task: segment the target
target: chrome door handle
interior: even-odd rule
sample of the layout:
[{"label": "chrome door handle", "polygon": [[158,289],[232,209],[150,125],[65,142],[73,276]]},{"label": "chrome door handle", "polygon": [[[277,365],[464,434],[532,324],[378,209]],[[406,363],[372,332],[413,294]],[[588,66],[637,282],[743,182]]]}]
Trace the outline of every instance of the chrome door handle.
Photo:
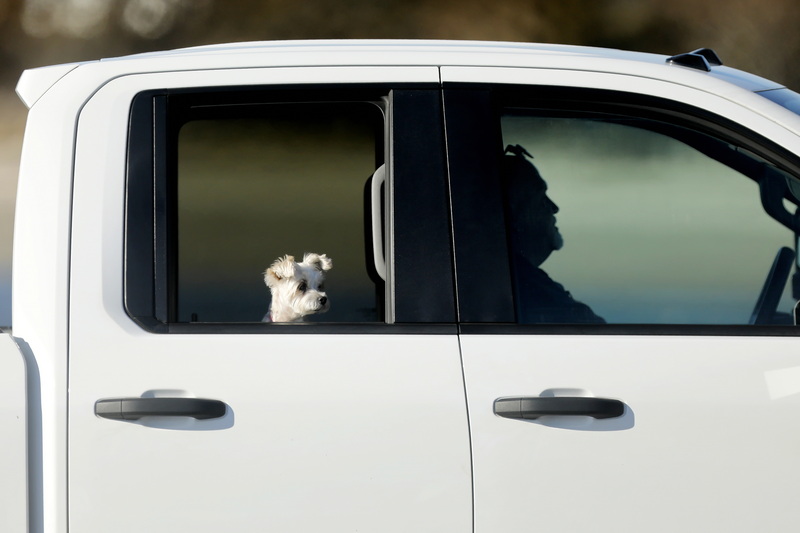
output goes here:
[{"label": "chrome door handle", "polygon": [[597,419],[615,418],[623,415],[625,408],[624,403],[618,400],[592,397],[515,397],[511,398],[497,398],[494,403],[494,413],[499,416],[514,419],[536,419],[542,416],[587,416]]},{"label": "chrome door handle", "polygon": [[176,397],[178,398],[115,398],[98,400],[95,404],[95,414],[100,417],[115,420],[138,420],[143,417],[148,416],[189,417],[201,420],[223,417],[228,409],[223,401],[206,399]]}]

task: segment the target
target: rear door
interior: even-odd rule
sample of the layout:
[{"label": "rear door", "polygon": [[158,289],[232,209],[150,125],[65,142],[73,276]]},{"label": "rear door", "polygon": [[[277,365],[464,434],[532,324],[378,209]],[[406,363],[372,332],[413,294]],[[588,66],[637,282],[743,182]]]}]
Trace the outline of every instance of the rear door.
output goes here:
[{"label": "rear door", "polygon": [[[441,101],[436,68],[238,70],[121,77],[106,84],[87,102],[78,123],[73,208],[69,352],[69,518],[71,531],[471,531],[471,476],[467,420],[455,320],[441,122]],[[332,310],[305,324],[262,323],[269,301],[262,273],[277,257],[325,252],[334,262],[326,283]],[[382,166],[387,180],[372,197],[371,174]],[[434,276],[421,275],[420,266],[417,257],[435,258]],[[398,88],[413,81],[415,89]]]},{"label": "rear door", "polygon": [[[800,411],[800,347],[791,313],[798,295],[785,290],[794,259],[796,160],[766,139],[769,135],[800,153],[799,139],[738,105],[688,88],[627,77],[518,69],[444,69],[446,120],[453,196],[462,350],[472,440],[476,533],[523,531],[793,531],[798,523]],[[487,78],[498,83],[474,85]]]}]

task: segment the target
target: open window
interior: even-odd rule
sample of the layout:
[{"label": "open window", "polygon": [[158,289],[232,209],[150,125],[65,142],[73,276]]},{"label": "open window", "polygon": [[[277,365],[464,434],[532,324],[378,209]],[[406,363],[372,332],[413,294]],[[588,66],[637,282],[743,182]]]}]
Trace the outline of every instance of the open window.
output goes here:
[{"label": "open window", "polygon": [[[332,88],[298,87],[155,91],[139,94],[132,105],[126,209],[125,305],[131,317],[151,331],[183,331],[187,325],[261,324],[271,300],[263,272],[279,257],[290,255],[300,261],[305,253],[326,254],[334,262],[325,282],[330,304],[329,312],[309,315],[305,321],[329,324],[371,324],[454,321],[452,277],[439,98],[435,91],[343,86]],[[424,265],[415,258],[426,254],[443,258],[437,265],[445,282],[430,290],[417,280]]]},{"label": "open window", "polygon": [[324,253],[333,260],[334,268],[327,273],[328,285],[335,287],[335,303],[325,315],[309,315],[308,320],[323,320],[327,322],[372,322],[381,320],[381,311],[376,301],[376,282],[368,274],[364,242],[364,183],[383,162],[383,113],[380,102],[336,102],[328,103],[272,103],[261,105],[219,105],[191,109],[177,137],[177,284],[176,317],[178,322],[258,322],[265,314],[268,301],[262,273],[277,258],[288,253],[300,261],[305,252]]},{"label": "open window", "polygon": [[[223,91],[141,95],[134,105],[132,127],[137,127],[136,114],[153,116],[141,129],[152,128],[153,152],[139,157],[154,160],[152,173],[137,167],[133,157],[128,177],[139,184],[128,188],[129,222],[138,202],[145,203],[153,194],[153,317],[161,323],[236,323],[261,322],[269,306],[269,291],[264,282],[264,271],[279,257],[292,254],[299,262],[305,253],[324,253],[335,261],[327,282],[336,287],[335,305],[318,318],[327,322],[382,322],[384,281],[371,274],[373,260],[364,244],[371,228],[365,227],[365,183],[384,162],[385,115],[386,97],[377,91],[315,100],[307,91],[272,91]],[[136,234],[145,242],[148,235],[128,224],[128,253],[135,247]],[[150,277],[146,275],[135,278],[127,275],[128,289]],[[128,290],[125,303],[136,306],[137,296]],[[126,261],[128,268],[136,268],[137,261],[129,256]],[[137,249],[148,254],[147,243]]]}]

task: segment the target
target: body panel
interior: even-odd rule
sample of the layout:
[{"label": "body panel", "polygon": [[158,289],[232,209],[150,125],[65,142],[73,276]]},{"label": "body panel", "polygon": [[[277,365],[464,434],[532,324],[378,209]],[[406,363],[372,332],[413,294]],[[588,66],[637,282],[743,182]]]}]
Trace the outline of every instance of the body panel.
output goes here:
[{"label": "body panel", "polygon": [[[795,482],[800,466],[795,446],[800,438],[800,426],[792,421],[800,399],[800,357],[795,336],[784,328],[785,337],[772,337],[770,331],[740,324],[727,330],[662,324],[639,328],[624,324],[499,325],[521,319],[514,314],[515,301],[492,303],[486,293],[513,295],[504,214],[497,157],[504,90],[532,91],[516,110],[524,114],[527,104],[543,116],[558,106],[536,98],[535,87],[584,88],[569,93],[574,109],[592,108],[602,90],[615,91],[622,105],[631,100],[643,110],[664,108],[702,116],[714,112],[716,124],[735,123],[742,137],[770,139],[794,154],[800,151],[800,139],[788,125],[796,120],[754,95],[733,99],[735,88],[723,95],[677,83],[618,74],[535,69],[443,68],[448,135],[461,317],[483,325],[462,325],[461,346],[470,417],[476,533],[532,530],[591,531],[792,531],[799,517],[792,502],[800,495]],[[626,405],[622,416],[600,420],[587,416],[548,415],[529,419],[510,419],[494,414],[495,400],[507,398],[548,398],[583,397],[622,401]],[[683,214],[680,204],[668,198],[635,198],[626,207],[630,212],[649,201],[662,203]],[[500,258],[490,266],[494,275],[477,290],[470,281],[486,271],[487,256]],[[603,188],[598,187],[585,206],[604,206]],[[632,172],[625,178],[658,179],[643,163],[641,173]],[[637,248],[598,251],[633,259]],[[788,117],[782,125],[766,117],[773,112]],[[549,157],[546,148],[535,152],[534,164]],[[558,177],[544,173],[544,178],[555,189]],[[481,206],[480,233],[472,215]],[[793,233],[772,221],[791,243]],[[613,216],[597,208],[588,215]],[[753,202],[758,203],[758,187],[752,186]],[[631,150],[632,161],[646,158]],[[578,216],[565,207],[563,217]],[[589,153],[576,148],[573,158]],[[658,233],[649,242],[658,249]],[[614,106],[600,108],[613,116]],[[720,192],[708,201],[727,198]]]},{"label": "body panel", "polygon": [[[615,90],[647,94],[689,103],[725,115],[739,119],[737,109],[747,109],[761,116],[746,115],[747,119],[759,121],[762,127],[767,128],[772,139],[778,142],[786,135],[781,129],[790,130],[794,139],[800,130],[800,116],[747,89],[709,76],[701,80],[695,79],[682,72],[663,73],[657,77],[641,72],[628,72],[621,70],[603,70],[573,69],[556,66],[549,68],[503,68],[460,66],[444,66],[441,70],[443,83],[483,83],[490,80],[494,83],[545,85]],[[681,67],[661,67],[671,69],[684,69]]]},{"label": "body panel", "polygon": [[3,474],[0,486],[0,528],[4,531],[26,531],[28,523],[28,447],[32,444],[28,438],[28,373],[23,355],[11,336],[6,334],[0,336],[0,410],[0,423],[2,439],[0,446],[0,470]]},{"label": "body panel", "polygon": [[[145,332],[127,316],[122,304],[122,248],[124,189],[127,105],[142,88],[213,84],[349,82],[358,81],[424,82],[438,75],[435,69],[325,69],[282,69],[241,71],[220,78],[214,72],[140,76],[117,79],[99,91],[84,108],[78,128],[72,243],[70,319],[70,529],[82,531],[170,531],[179,527],[199,531],[252,529],[307,530],[468,531],[471,525],[469,442],[457,339],[455,335],[404,335],[385,328],[357,335],[350,329],[334,335],[305,334],[305,325],[273,335],[266,329],[251,335],[213,334],[154,334]],[[224,401],[228,409],[223,419],[206,420],[146,418],[136,422],[111,421],[94,416],[94,402],[108,397],[204,397]]]},{"label": "body panel", "polygon": [[[794,422],[800,400],[799,359],[794,338],[664,337],[660,336],[464,335],[462,346],[473,442],[476,533],[495,531],[529,531],[534,529],[612,531],[792,531],[799,518],[795,504],[800,461],[796,452],[800,425]],[[494,399],[511,396],[535,397],[552,395],[612,398],[625,402],[627,412],[620,418],[597,420],[587,417],[550,416],[534,420],[508,420],[492,413]]]}]

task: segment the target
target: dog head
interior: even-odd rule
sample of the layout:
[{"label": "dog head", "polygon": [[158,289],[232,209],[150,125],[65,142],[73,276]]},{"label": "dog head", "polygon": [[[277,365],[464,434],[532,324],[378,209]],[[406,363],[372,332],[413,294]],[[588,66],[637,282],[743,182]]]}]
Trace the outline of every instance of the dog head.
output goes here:
[{"label": "dog head", "polygon": [[296,262],[293,256],[287,255],[276,260],[264,273],[264,280],[271,293],[270,311],[268,317],[273,322],[294,322],[301,321],[306,315],[326,312],[331,306],[324,289],[325,272],[332,268],[332,261],[324,254],[309,253],[304,255],[303,262]]}]

